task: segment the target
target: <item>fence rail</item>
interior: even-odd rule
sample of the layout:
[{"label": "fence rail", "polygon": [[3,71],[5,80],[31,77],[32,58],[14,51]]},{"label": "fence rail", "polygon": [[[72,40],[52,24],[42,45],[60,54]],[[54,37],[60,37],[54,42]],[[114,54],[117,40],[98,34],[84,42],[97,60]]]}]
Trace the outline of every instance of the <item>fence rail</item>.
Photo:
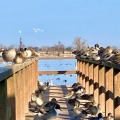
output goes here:
[{"label": "fence rail", "polygon": [[46,74],[76,74],[78,72],[75,70],[69,70],[65,71],[39,71],[38,73],[39,75]]},{"label": "fence rail", "polygon": [[29,61],[19,65],[14,65],[10,67],[2,68],[2,72],[0,74],[0,120],[24,120],[25,118],[25,113],[29,112],[28,111],[28,102],[30,99],[31,93],[37,88],[38,72],[38,59],[36,58]]},{"label": "fence rail", "polygon": [[116,120],[120,120],[120,85],[120,65],[118,65],[110,63],[100,63],[96,61],[92,61],[88,60],[79,59],[77,60],[78,76],[78,82],[82,83],[82,85],[86,88],[86,92],[91,94],[94,93],[94,100],[101,105],[103,113],[105,113],[105,115],[106,117],[108,113],[112,113],[114,115],[115,119]]},{"label": "fence rail", "polygon": [[[0,74],[0,120],[23,120],[25,119],[25,115],[28,111],[28,101],[30,100],[30,96],[32,92],[34,92],[37,87],[38,75],[41,74],[45,74],[41,72],[38,72],[38,58],[34,58],[34,59],[19,65],[14,65],[11,67],[1,69],[3,70]],[[117,65],[109,63],[105,63],[105,64],[94,61],[79,59],[77,59],[77,71],[72,71],[72,73],[68,72],[71,74],[74,72],[77,76],[78,82],[82,83],[82,85],[86,88],[86,92],[89,93],[94,93],[94,100],[102,106],[102,110],[104,114],[105,113],[106,117],[109,112],[113,114],[115,118],[115,120],[120,120],[120,69],[120,65]],[[56,74],[60,73],[63,74],[68,74],[67,71],[58,72],[55,71]],[[48,74],[53,74],[52,72]]]}]

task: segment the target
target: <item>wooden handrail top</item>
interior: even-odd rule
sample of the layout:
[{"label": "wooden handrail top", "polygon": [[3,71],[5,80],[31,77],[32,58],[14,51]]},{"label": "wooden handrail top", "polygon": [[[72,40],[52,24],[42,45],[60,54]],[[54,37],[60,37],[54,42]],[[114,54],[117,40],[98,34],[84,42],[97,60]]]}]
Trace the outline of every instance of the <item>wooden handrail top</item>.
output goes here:
[{"label": "wooden handrail top", "polygon": [[97,61],[94,60],[84,59],[79,58],[81,59],[77,59],[84,62],[90,62],[88,63],[99,65],[113,68],[118,69],[120,69],[120,64],[116,64],[108,62],[109,63]]},{"label": "wooden handrail top", "polygon": [[3,81],[4,80],[13,74],[19,71],[27,66],[31,64],[36,60],[39,58],[32,58],[32,59],[21,64],[17,64],[9,66],[1,67],[0,76],[0,81]]},{"label": "wooden handrail top", "polygon": [[77,74],[77,71],[75,70],[70,70],[66,71],[39,71],[38,73],[39,75],[44,74]]}]

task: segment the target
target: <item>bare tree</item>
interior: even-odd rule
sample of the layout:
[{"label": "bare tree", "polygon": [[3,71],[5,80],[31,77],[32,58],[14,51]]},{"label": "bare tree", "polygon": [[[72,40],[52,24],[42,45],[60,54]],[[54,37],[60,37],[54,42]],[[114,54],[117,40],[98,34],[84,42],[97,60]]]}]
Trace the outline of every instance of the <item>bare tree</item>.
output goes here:
[{"label": "bare tree", "polygon": [[81,51],[79,50],[83,49],[87,47],[87,41],[82,39],[81,37],[76,37],[73,42],[72,50],[75,51]]},{"label": "bare tree", "polygon": [[0,50],[4,49],[4,47],[1,43],[0,46]]},{"label": "bare tree", "polygon": [[43,46],[41,47],[42,51],[48,51],[49,47],[50,46]]},{"label": "bare tree", "polygon": [[65,50],[70,51],[72,51],[72,47],[66,47]]}]

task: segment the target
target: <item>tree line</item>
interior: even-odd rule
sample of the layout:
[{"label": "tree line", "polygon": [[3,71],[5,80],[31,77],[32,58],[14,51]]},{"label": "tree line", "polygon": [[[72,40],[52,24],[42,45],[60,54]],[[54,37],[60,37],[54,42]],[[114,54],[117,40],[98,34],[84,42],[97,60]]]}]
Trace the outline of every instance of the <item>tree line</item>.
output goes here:
[{"label": "tree line", "polygon": [[[7,47],[3,45],[0,44],[0,51],[2,49],[6,49],[13,48],[18,49],[21,45],[23,48],[27,47],[29,49],[34,49],[36,51],[46,51],[46,53],[49,52],[54,52],[52,53],[57,52],[58,52],[58,56],[60,52],[61,53],[64,53],[64,51],[72,51],[70,52],[76,51],[80,51],[80,50],[85,48],[89,46],[88,45],[87,40],[85,40],[80,37],[76,37],[71,44],[72,45],[67,47],[59,41],[58,42],[58,43],[52,46],[46,46],[46,45],[38,47],[39,46],[31,46],[33,45],[29,46],[25,46],[22,41],[22,38],[20,38],[20,42],[19,47],[15,46],[16,45],[11,45]],[[113,46],[112,45],[113,49],[119,50],[117,47]]]}]

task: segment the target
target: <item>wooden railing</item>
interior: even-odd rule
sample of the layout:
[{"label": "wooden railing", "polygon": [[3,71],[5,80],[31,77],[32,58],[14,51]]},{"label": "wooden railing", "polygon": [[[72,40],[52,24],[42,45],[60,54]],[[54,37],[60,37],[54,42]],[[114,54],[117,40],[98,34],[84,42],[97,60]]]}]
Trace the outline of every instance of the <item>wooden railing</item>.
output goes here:
[{"label": "wooden railing", "polygon": [[22,64],[14,65],[10,67],[6,67],[1,69],[3,71],[0,71],[0,120],[25,120],[25,113],[29,112],[28,111],[28,102],[30,99],[31,93],[34,92],[37,87],[38,75],[38,58],[35,58],[31,60]]},{"label": "wooden railing", "polygon": [[[19,65],[13,65],[12,67],[6,68],[8,67],[1,69],[4,70],[0,72],[0,120],[23,120],[25,119],[25,115],[28,111],[28,101],[30,101],[30,97],[32,92],[34,92],[37,87],[38,75],[38,58],[34,58],[34,59]],[[77,68],[78,82],[82,83],[82,84],[86,89],[86,93],[94,93],[94,100],[101,105],[103,113],[105,113],[106,117],[109,112],[113,114],[115,120],[120,120],[120,69],[120,65],[111,64],[111,63],[104,64],[100,64],[99,62],[87,60],[79,59],[77,61]]]},{"label": "wooden railing", "polygon": [[104,112],[106,117],[108,113],[112,113],[115,119],[116,120],[120,120],[120,65],[118,65],[110,63],[100,63],[96,61],[92,61],[88,60],[79,59],[77,60],[78,76],[78,82],[82,83],[82,85],[86,88],[86,92],[91,94],[94,93],[94,98],[95,102],[99,103],[101,106],[103,112],[103,114]]},{"label": "wooden railing", "polygon": [[39,71],[38,73],[39,75],[48,74],[76,74],[78,72],[76,70],[72,70],[62,71],[57,71],[53,70],[55,71]]}]

